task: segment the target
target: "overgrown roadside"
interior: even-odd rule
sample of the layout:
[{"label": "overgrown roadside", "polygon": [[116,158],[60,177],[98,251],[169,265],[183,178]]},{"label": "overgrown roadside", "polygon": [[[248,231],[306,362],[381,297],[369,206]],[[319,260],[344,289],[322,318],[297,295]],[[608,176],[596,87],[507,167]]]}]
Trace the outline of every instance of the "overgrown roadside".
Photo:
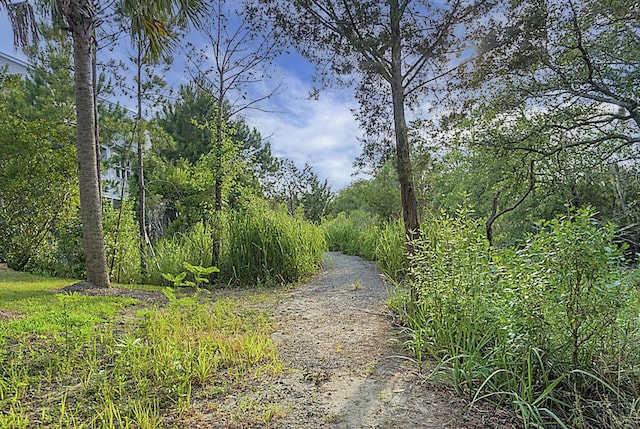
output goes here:
[{"label": "overgrown roadside", "polygon": [[269,427],[280,428],[496,428],[512,427],[509,423],[494,410],[467,410],[464,402],[444,386],[426,382],[420,368],[409,360],[400,346],[399,330],[393,326],[393,320],[384,303],[389,285],[385,283],[374,264],[353,256],[330,252],[326,256],[323,270],[307,282],[281,294],[271,311],[276,323],[273,337],[286,370],[274,378],[266,379],[248,389],[252,398],[243,400],[258,403],[278,403],[283,413],[269,423]]},{"label": "overgrown roadside", "polygon": [[327,253],[323,270],[307,282],[289,288],[263,291],[225,289],[195,296],[183,290],[179,294],[138,289],[83,289],[80,284],[73,295],[55,293],[69,280],[44,278],[8,270],[3,276],[0,298],[0,364],[0,427],[9,429],[44,428],[240,428],[473,428],[512,427],[492,409],[467,411],[464,402],[443,385],[424,382],[429,369],[412,363],[402,350],[400,334],[384,304],[388,288],[373,263],[337,253]]}]

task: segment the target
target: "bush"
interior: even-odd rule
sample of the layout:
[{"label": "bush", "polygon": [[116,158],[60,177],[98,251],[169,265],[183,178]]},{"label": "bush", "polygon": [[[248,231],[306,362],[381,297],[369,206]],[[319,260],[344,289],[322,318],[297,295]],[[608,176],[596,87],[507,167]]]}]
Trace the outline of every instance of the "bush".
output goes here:
[{"label": "bush", "polygon": [[[30,272],[49,276],[73,278],[85,278],[85,269],[84,250],[82,240],[82,228],[78,210],[69,212],[52,228],[41,245],[34,251],[30,261],[25,270]],[[122,211],[105,203],[103,211],[103,223],[106,255],[112,281],[119,283],[136,283],[142,280],[140,272],[140,259],[138,247],[138,227],[131,202],[125,202]]]},{"label": "bush", "polygon": [[84,249],[82,239],[82,229],[79,214],[76,210],[74,213],[70,213],[66,216],[47,234],[46,238],[35,250],[29,262],[24,271],[49,276],[80,279],[85,277],[86,270],[85,266]]},{"label": "bush", "polygon": [[417,292],[417,302],[412,306],[404,306],[402,301],[393,301],[396,310],[411,309],[404,314],[409,334],[408,346],[420,357],[425,353],[441,360],[456,387],[474,400],[487,397],[502,405],[510,405],[526,426],[558,425],[562,427],[626,427],[640,422],[636,405],[640,384],[636,375],[640,366],[637,292],[628,286],[621,264],[621,250],[613,246],[613,226],[600,227],[592,221],[593,211],[583,210],[539,225],[540,231],[531,237],[521,249],[496,250],[487,245],[480,222],[472,220],[469,212],[461,211],[454,217],[441,217],[424,224],[421,239],[416,242],[410,277]]}]

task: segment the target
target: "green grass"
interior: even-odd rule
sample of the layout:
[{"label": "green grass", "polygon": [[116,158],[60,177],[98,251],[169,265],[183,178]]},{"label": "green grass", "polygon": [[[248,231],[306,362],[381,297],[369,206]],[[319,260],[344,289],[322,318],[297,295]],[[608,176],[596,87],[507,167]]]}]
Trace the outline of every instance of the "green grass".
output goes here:
[{"label": "green grass", "polygon": [[94,324],[109,321],[115,317],[126,307],[137,303],[133,298],[122,298],[55,294],[55,291],[76,281],[65,279],[53,279],[9,271],[2,271],[0,275],[0,309],[9,310],[17,318],[9,323],[0,321],[0,326],[12,336],[17,336],[25,334],[59,334],[73,328],[75,330],[91,330]]},{"label": "green grass", "polygon": [[[194,401],[206,392],[207,400],[216,401],[216,395],[226,395],[236,387],[246,385],[259,374],[274,373],[281,369],[276,350],[269,337],[271,325],[265,313],[230,299],[208,300],[192,297],[178,298],[168,291],[169,302],[165,306],[150,305],[131,298],[55,294],[55,290],[74,282],[0,270],[0,428],[42,427],[47,428],[138,428],[187,427],[195,412]],[[270,418],[275,409],[258,403],[245,417],[252,421]]]}]

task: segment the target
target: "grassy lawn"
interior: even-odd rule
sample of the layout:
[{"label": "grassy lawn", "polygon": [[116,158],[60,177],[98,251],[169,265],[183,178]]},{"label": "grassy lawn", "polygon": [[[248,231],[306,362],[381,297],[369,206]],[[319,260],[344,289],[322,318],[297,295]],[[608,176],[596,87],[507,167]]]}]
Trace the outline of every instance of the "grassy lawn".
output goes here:
[{"label": "grassy lawn", "polygon": [[[265,313],[247,307],[232,299],[207,300],[190,297],[178,298],[167,290],[168,303],[160,305],[125,297],[105,296],[63,295],[54,292],[74,281],[46,278],[8,271],[0,271],[0,428],[139,428],[188,427],[194,398],[205,392],[208,398],[222,397],[260,373],[281,370],[276,350],[269,337],[271,325]],[[250,418],[265,423],[275,415],[273,409],[265,409],[263,413],[253,411]]]}]

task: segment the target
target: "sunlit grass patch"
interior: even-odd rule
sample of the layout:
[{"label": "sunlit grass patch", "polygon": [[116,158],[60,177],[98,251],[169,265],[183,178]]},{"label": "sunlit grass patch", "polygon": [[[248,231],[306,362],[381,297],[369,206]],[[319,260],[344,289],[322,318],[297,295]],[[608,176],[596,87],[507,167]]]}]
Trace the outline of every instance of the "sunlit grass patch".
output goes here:
[{"label": "sunlit grass patch", "polygon": [[[226,392],[236,386],[244,385],[257,374],[277,372],[280,367],[276,350],[269,337],[272,325],[264,312],[242,306],[237,300],[225,299],[213,301],[195,297],[177,298],[169,291],[167,305],[151,306],[133,299],[113,296],[60,295],[53,291],[73,282],[48,279],[15,273],[0,273],[0,286],[8,299],[0,302],[0,307],[19,313],[19,317],[0,321],[0,428],[45,427],[121,427],[152,428],[180,424],[181,416],[192,406],[194,395],[203,390]],[[135,304],[139,305],[135,311],[124,311]]]}]

